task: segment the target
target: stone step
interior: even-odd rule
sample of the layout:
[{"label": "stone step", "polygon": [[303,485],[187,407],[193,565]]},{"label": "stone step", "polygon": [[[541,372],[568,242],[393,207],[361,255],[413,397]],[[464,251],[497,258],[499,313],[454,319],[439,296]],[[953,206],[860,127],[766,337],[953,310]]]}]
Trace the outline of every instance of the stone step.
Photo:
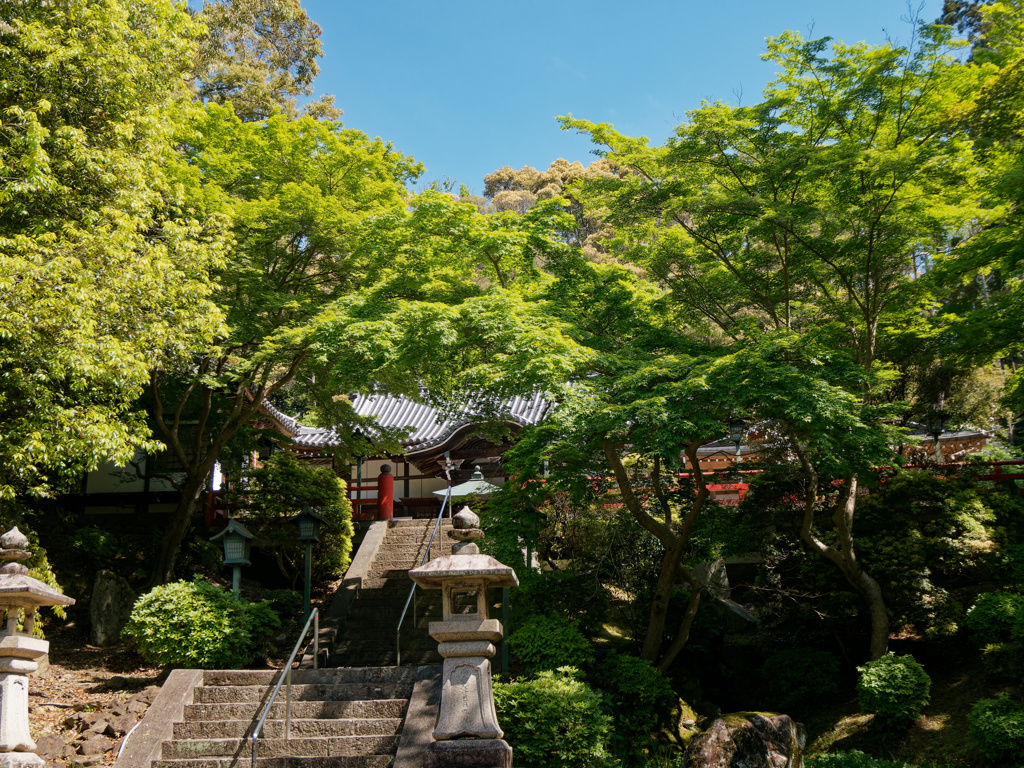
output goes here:
[{"label": "stone step", "polygon": [[[402,718],[376,719],[295,719],[293,714],[290,730],[292,739],[301,738],[358,736],[391,736],[398,733],[402,725]],[[195,721],[178,722],[173,725],[173,740],[186,740],[237,739],[247,736],[255,725],[251,718],[237,720]],[[281,719],[266,720],[260,738],[273,739],[283,739],[285,735],[285,721]]]},{"label": "stone step", "polygon": [[[398,739],[397,735],[383,736],[358,736],[327,738],[257,739],[256,746],[257,759],[268,757],[324,757],[381,754],[394,752]],[[208,757],[223,757],[252,758],[253,743],[244,738],[225,738],[227,739],[171,740],[162,743],[161,759],[186,759]]]},{"label": "stone step", "polygon": [[393,759],[393,755],[373,755],[317,757],[284,757],[266,758],[260,757],[258,751],[254,767],[250,759],[239,759],[232,757],[212,757],[176,760],[162,759],[153,761],[152,768],[389,768]]},{"label": "stone step", "polygon": [[[360,668],[300,669],[292,670],[291,678],[293,686],[312,684],[340,684],[378,682],[407,682],[411,684],[415,681],[415,674],[403,668],[387,666]],[[240,686],[249,685],[268,686],[276,684],[284,672],[279,670],[208,670],[203,673],[203,685],[208,687],[213,686]]]},{"label": "stone step", "polygon": [[[385,718],[402,718],[409,701],[404,698],[391,699],[340,701],[292,701],[292,717],[304,719]],[[262,712],[263,702],[187,704],[183,713],[186,721],[228,720],[249,720],[251,724]],[[279,720],[285,717],[286,703],[280,698],[271,707],[269,717]]]},{"label": "stone step", "polygon": [[[379,698],[390,699],[407,697],[411,686],[407,683],[368,682],[331,685],[317,684],[292,685],[291,694],[292,701],[346,701],[365,700]],[[201,686],[196,688],[194,694],[194,703],[201,704],[255,702],[263,701],[269,694],[266,687],[258,686]]]}]

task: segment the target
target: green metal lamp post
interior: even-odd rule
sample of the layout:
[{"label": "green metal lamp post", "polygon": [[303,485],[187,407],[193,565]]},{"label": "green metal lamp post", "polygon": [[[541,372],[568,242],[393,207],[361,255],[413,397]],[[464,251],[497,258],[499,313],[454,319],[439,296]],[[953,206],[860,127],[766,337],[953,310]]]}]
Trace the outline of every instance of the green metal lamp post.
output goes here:
[{"label": "green metal lamp post", "polygon": [[737,464],[742,461],[740,449],[745,429],[745,422],[741,419],[733,419],[729,424],[729,440],[735,443],[736,451],[735,455],[736,457],[735,463]]},{"label": "green metal lamp post", "polygon": [[303,622],[307,621],[311,613],[311,550],[313,542],[319,542],[319,526],[325,519],[315,512],[307,503],[300,513],[289,520],[297,525],[299,534],[298,539],[305,544],[305,574],[304,597],[304,613]]},{"label": "green metal lamp post", "polygon": [[211,542],[223,538],[224,558],[224,565],[233,567],[232,589],[237,600],[240,593],[240,578],[241,566],[251,566],[250,557],[252,540],[255,538],[244,525],[232,518],[220,533],[212,537]]},{"label": "green metal lamp post", "polygon": [[945,414],[936,410],[928,415],[926,425],[926,432],[933,437],[934,445],[934,457],[937,464],[943,463],[943,458],[941,448],[940,437],[945,431],[946,425]]}]

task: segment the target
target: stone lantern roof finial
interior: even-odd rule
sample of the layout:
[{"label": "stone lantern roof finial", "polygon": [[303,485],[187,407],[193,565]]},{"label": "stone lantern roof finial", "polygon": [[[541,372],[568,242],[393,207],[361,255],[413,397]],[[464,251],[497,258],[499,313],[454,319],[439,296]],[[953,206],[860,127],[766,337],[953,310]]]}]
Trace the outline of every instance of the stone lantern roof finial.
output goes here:
[{"label": "stone lantern roof finial", "polygon": [[28,539],[16,526],[0,536],[0,560],[3,564],[0,568],[0,573],[15,575],[24,575],[28,573],[28,569],[20,562],[31,557],[32,553],[27,550]]}]

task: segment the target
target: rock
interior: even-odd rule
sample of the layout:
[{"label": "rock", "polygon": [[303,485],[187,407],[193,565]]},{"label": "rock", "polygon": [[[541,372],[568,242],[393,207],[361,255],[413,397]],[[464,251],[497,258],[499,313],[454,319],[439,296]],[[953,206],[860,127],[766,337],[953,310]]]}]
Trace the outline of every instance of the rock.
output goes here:
[{"label": "rock", "polygon": [[110,729],[115,737],[123,736],[135,726],[139,718],[135,715],[131,713],[113,717],[110,722]]},{"label": "rock", "polygon": [[84,756],[101,755],[113,747],[114,741],[103,736],[94,736],[83,741],[78,748],[78,753]]},{"label": "rock", "polygon": [[682,764],[686,768],[803,768],[802,752],[806,744],[806,734],[802,724],[796,723],[788,715],[763,713],[733,713],[715,720],[708,729],[694,738],[686,750]]},{"label": "rock", "polygon": [[94,733],[101,734],[106,732],[109,724],[106,718],[100,717],[89,726],[89,731]]},{"label": "rock", "polygon": [[129,682],[124,676],[116,675],[105,681],[104,685],[109,691],[125,689]]},{"label": "rock", "polygon": [[66,753],[70,751],[68,746],[62,737],[56,734],[44,733],[39,736],[36,740],[37,747],[36,751],[42,759],[48,762],[58,761],[65,757]]},{"label": "rock", "polygon": [[161,690],[160,686],[152,685],[145,688],[134,696],[132,698],[136,701],[140,701],[146,704],[151,704]]},{"label": "rock", "polygon": [[146,712],[150,705],[140,700],[135,700],[133,701],[129,701],[125,709],[128,714],[141,714]]},{"label": "rock", "polygon": [[90,642],[94,645],[102,647],[112,645],[118,642],[121,631],[129,619],[136,597],[128,582],[122,577],[110,571],[99,571],[96,576],[90,601]]}]

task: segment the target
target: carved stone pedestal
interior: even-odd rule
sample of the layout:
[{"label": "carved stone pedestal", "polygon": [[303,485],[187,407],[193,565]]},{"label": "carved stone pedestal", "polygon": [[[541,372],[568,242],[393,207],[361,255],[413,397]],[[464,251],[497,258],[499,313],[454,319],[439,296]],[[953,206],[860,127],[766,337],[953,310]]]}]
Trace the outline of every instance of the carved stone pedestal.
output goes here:
[{"label": "carved stone pedestal", "polygon": [[513,768],[511,747],[502,739],[465,739],[450,741],[436,741],[431,744],[424,759],[424,768]]}]

